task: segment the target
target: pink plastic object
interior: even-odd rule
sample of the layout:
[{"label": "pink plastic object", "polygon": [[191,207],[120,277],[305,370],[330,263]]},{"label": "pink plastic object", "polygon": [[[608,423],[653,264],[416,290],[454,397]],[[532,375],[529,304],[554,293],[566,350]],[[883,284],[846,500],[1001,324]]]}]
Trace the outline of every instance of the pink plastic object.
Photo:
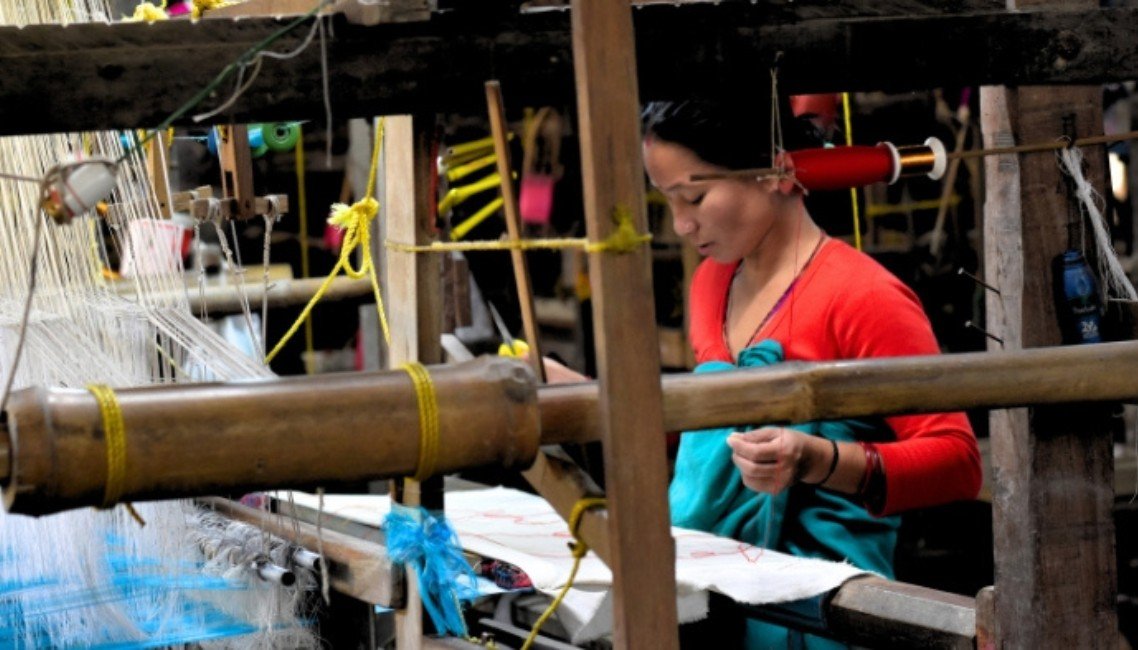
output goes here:
[{"label": "pink plastic object", "polygon": [[324,245],[326,249],[334,254],[338,254],[343,243],[345,231],[337,227],[326,223],[323,238]]},{"label": "pink plastic object", "polygon": [[192,2],[188,0],[182,2],[173,2],[166,9],[169,16],[177,16],[189,14],[192,12]]},{"label": "pink plastic object", "polygon": [[553,176],[538,174],[526,174],[521,181],[519,197],[519,209],[521,220],[527,224],[546,225],[550,224],[553,205],[554,187],[556,180]]}]

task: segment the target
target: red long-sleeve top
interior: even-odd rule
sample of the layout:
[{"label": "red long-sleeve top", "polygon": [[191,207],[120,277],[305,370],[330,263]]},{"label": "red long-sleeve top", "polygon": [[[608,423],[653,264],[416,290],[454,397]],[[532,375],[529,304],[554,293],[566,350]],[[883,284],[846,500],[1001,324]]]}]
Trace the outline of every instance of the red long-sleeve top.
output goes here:
[{"label": "red long-sleeve top", "polygon": [[[939,354],[940,350],[916,294],[874,260],[841,241],[832,239],[825,242],[786,298],[753,340],[774,339],[782,344],[786,360],[819,361]],[[983,473],[976,438],[965,415],[961,412],[885,417],[897,440],[878,444],[886,478],[886,499],[880,515],[977,497]],[[723,264],[707,258],[695,273],[690,294],[690,339],[698,362],[717,360],[734,362],[723,336],[729,288],[738,264]]]}]

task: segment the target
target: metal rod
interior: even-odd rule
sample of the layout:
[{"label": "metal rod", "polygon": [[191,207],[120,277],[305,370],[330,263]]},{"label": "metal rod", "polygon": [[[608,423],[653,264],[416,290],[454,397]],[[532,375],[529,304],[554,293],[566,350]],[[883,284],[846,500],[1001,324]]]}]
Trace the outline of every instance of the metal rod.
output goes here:
[{"label": "metal rod", "polygon": [[993,292],[998,295],[1002,295],[999,289],[989,284],[973,274],[968,272],[963,268],[958,268],[958,274],[967,277],[977,284]]},{"label": "metal rod", "polygon": [[299,566],[318,572],[322,571],[321,564],[322,560],[320,555],[303,548],[297,548],[292,555],[292,561]]},{"label": "metal rod", "polygon": [[[997,155],[1048,152],[1066,148],[1090,146],[1125,141],[1138,140],[1138,131],[1132,131],[1120,134],[1092,136],[1073,140],[1069,138],[1059,138],[1052,141],[997,147],[947,152],[947,161],[969,159]],[[792,175],[772,168],[750,168],[752,169],[730,170],[720,172],[690,175],[689,182],[696,182],[734,178],[743,178],[752,177],[758,180],[787,177]]]},{"label": "metal rod", "polygon": [[43,180],[42,178],[38,178],[27,176],[0,172],[0,178],[12,180],[28,182],[38,184],[42,184]]},{"label": "metal rod", "polygon": [[259,578],[265,581],[280,585],[286,587],[292,586],[297,581],[294,573],[267,560],[263,559],[254,562],[253,567]]},{"label": "metal rod", "polygon": [[989,339],[998,343],[1001,347],[1005,344],[1003,339],[991,333],[974,323],[974,322],[970,320],[965,322],[964,326],[967,328],[972,329],[981,333]]}]

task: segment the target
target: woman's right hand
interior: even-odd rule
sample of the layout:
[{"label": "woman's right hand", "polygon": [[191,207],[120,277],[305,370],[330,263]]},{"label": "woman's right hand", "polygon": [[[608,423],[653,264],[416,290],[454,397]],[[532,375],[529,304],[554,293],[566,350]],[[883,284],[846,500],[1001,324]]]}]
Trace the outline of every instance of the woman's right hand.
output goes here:
[{"label": "woman's right hand", "polygon": [[590,378],[548,357],[542,357],[546,378],[547,384],[570,383],[576,383],[590,381]]}]

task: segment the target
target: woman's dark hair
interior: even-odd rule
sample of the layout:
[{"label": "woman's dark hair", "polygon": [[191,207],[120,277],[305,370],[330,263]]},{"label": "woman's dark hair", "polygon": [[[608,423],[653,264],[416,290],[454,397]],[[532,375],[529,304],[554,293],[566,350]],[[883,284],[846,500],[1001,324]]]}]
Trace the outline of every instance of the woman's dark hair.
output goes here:
[{"label": "woman's dark hair", "polygon": [[[725,101],[701,99],[678,101],[657,101],[648,103],[642,113],[642,126],[645,138],[658,138],[690,149],[707,162],[730,169],[740,169],[770,166],[771,136],[770,101]],[[780,105],[784,149],[790,150],[819,145],[808,136],[811,130],[806,122],[794,118],[785,99]]]}]

